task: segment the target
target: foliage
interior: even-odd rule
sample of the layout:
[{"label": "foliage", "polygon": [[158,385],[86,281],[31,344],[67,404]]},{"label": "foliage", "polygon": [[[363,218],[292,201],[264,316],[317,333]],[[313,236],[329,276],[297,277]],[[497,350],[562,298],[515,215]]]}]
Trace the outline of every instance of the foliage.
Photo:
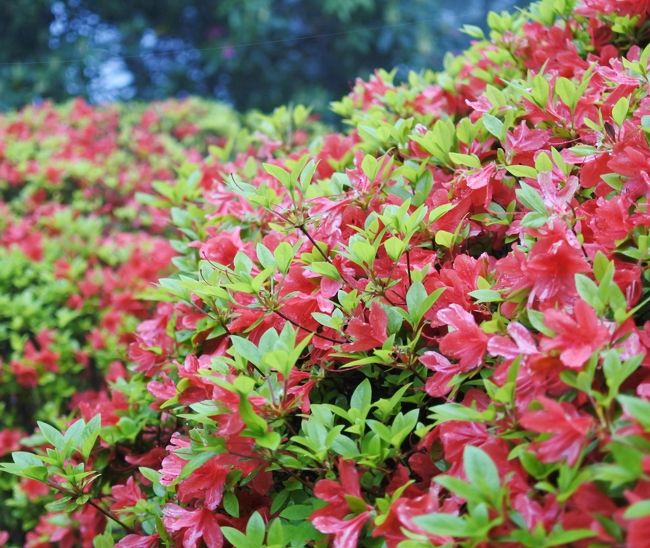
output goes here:
[{"label": "foliage", "polygon": [[650,361],[648,206],[650,168],[647,29],[650,15],[642,2],[602,0],[577,5],[567,0],[544,0],[518,14],[489,14],[490,37],[470,28],[477,41],[462,56],[449,58],[444,72],[411,75],[407,83],[395,84],[391,73],[379,72],[333,106],[351,127],[348,133],[297,137],[294,127],[239,152],[227,146],[213,147],[195,168],[139,200],[167,211],[175,228],[173,270],[148,296],[158,302],[152,315],[139,325],[129,349],[129,373],[108,382],[111,401],[127,401],[126,406],[85,413],[65,432],[41,424],[40,432],[49,448],[17,453],[1,468],[20,477],[49,483],[57,498],[28,537],[28,547],[57,538],[71,544],[130,547],[179,546],[400,546],[646,546],[649,525]]},{"label": "foliage", "polygon": [[459,12],[442,0],[331,0],[317,1],[273,0],[221,1],[189,0],[139,0],[130,2],[127,10],[122,3],[85,0],[17,0],[8,6],[0,50],[0,108],[17,107],[41,98],[63,100],[78,94],[94,102],[110,100],[151,100],[189,94],[220,98],[243,109],[258,108],[268,111],[280,104],[305,102],[326,113],[328,102],[346,93],[353,78],[368,75],[374,68],[400,66],[415,69],[440,65],[444,51],[464,47],[467,39],[456,29],[463,23],[480,22],[488,9],[513,5],[513,0],[467,0],[459,20]]},{"label": "foliage", "polygon": [[[223,105],[191,101],[92,109],[81,100],[59,107],[43,105],[5,116],[0,121],[1,148],[0,157],[0,424],[1,455],[22,447],[38,447],[46,441],[38,434],[27,438],[39,420],[65,427],[70,406],[85,415],[101,412],[107,421],[112,409],[128,409],[129,401],[110,397],[106,384],[124,378],[129,344],[139,322],[146,318],[152,306],[142,293],[167,271],[174,251],[159,232],[168,219],[161,209],[136,201],[137,193],[149,193],[175,178],[188,160],[201,158],[210,146],[245,148],[259,139],[246,129],[249,122]],[[20,540],[20,527],[33,528],[48,494],[32,480],[16,483],[5,475],[0,480],[0,503],[7,511],[0,514],[0,529],[11,529]],[[250,120],[270,133],[282,131],[290,113],[285,108],[266,120],[250,113]],[[307,110],[296,108],[294,119],[306,121]]]}]

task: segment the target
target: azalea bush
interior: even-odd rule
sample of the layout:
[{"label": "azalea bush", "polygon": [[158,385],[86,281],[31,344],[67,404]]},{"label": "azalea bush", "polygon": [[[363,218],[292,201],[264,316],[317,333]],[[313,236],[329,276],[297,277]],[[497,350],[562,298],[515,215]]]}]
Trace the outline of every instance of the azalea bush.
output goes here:
[{"label": "azalea bush", "polygon": [[650,523],[650,359],[648,208],[650,169],[648,76],[650,15],[644,2],[544,0],[517,14],[489,14],[490,36],[470,26],[475,42],[462,56],[448,57],[445,72],[414,74],[403,84],[381,70],[332,107],[350,127],[347,132],[319,135],[297,129],[296,116],[286,125],[255,117],[268,136],[243,147],[216,145],[175,179],[137,198],[174,225],[172,268],[147,295],[156,308],[134,331],[123,371],[109,378],[104,407],[78,407],[78,418],[67,427],[40,422],[41,446],[14,454],[0,467],[11,474],[48,485],[53,501],[28,537],[27,546],[72,545],[137,547],[374,546],[646,546]]},{"label": "azalea bush", "polygon": [[[46,441],[40,433],[30,437],[40,420],[65,428],[70,414],[102,414],[108,421],[111,409],[129,409],[125,397],[114,397],[106,391],[108,384],[125,377],[129,343],[133,342],[135,329],[153,308],[143,293],[168,271],[174,250],[160,233],[167,224],[167,212],[137,200],[138,193],[150,192],[178,176],[186,161],[201,159],[210,146],[244,147],[256,137],[245,129],[247,120],[222,105],[191,101],[93,109],[80,100],[58,108],[45,104],[0,118],[1,149],[0,156],[0,435],[2,456],[20,448],[39,447]],[[12,539],[19,545],[24,540],[21,531],[33,528],[50,498],[48,486],[26,478],[18,482],[4,474],[0,479],[0,503],[6,511],[0,516],[0,530],[12,530]],[[289,112],[280,111],[266,121],[278,131]],[[308,112],[297,110],[303,120]]]}]

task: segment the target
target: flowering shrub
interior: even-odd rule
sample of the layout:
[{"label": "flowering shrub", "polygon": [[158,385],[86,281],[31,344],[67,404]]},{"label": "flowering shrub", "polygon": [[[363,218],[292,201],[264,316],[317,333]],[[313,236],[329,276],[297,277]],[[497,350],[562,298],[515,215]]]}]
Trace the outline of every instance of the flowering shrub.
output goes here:
[{"label": "flowering shrub", "polygon": [[189,173],[143,200],[152,207],[167,208],[177,231],[173,274],[160,280],[155,312],[138,327],[129,346],[130,370],[110,380],[104,406],[79,408],[80,417],[65,433],[41,423],[48,449],[17,453],[2,468],[27,480],[45,482],[59,495],[28,537],[28,547],[61,544],[132,547],[383,546],[410,548],[438,545],[585,546],[646,546],[650,522],[650,361],[648,207],[650,172],[647,19],[646,2],[585,1],[545,0],[518,14],[490,14],[490,39],[471,27],[476,43],[439,74],[412,75],[407,84],[394,84],[390,73],[379,72],[333,107],[352,126],[349,132],[308,139],[288,127],[282,140],[268,139],[241,152],[218,146]]},{"label": "flowering shrub", "polygon": [[[154,205],[137,202],[137,193],[149,192],[175,177],[186,161],[201,159],[209,146],[244,145],[254,137],[241,129],[247,122],[225,107],[193,101],[154,104],[147,107],[93,109],[81,101],[57,108],[47,105],[4,116],[0,121],[1,146],[0,159],[0,294],[0,455],[44,443],[42,436],[26,437],[41,419],[63,427],[70,410],[84,414],[102,413],[107,419],[113,411],[129,409],[126,397],[108,394],[106,385],[124,379],[128,347],[136,327],[152,308],[140,295],[168,270],[174,250],[159,233],[168,215]],[[0,528],[15,531],[14,540],[20,540],[20,527],[32,528],[48,499],[48,487],[26,479],[17,485],[8,475],[0,478],[0,504],[9,511],[0,514]],[[123,421],[119,427],[129,432]]]}]

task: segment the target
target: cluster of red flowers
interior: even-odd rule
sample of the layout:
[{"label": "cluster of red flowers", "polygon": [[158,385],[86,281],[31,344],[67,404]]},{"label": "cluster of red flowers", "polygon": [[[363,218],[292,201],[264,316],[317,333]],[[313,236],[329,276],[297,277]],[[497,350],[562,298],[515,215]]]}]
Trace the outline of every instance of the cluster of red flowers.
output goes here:
[{"label": "cluster of red flowers", "polygon": [[[490,14],[488,40],[479,29],[467,29],[477,40],[465,54],[448,60],[445,72],[410,76],[408,83],[395,84],[391,74],[379,72],[333,107],[353,128],[347,133],[313,137],[296,128],[304,112],[285,110],[259,122],[261,134],[244,147],[220,146],[146,202],[166,208],[176,229],[174,274],[160,280],[156,312],[139,326],[129,347],[130,370],[110,378],[111,394],[81,409],[83,420],[68,430],[69,445],[46,427],[43,432],[58,457],[18,454],[6,471],[48,482],[62,497],[30,535],[30,547],[55,538],[65,545],[88,544],[99,534],[125,548],[167,546],[378,546],[410,548],[435,545],[574,546],[605,545],[646,546],[650,522],[650,322],[648,317],[650,196],[649,8],[647,1],[544,0],[517,14]],[[100,443],[91,451],[83,445],[93,431],[95,414],[101,414]]]}]

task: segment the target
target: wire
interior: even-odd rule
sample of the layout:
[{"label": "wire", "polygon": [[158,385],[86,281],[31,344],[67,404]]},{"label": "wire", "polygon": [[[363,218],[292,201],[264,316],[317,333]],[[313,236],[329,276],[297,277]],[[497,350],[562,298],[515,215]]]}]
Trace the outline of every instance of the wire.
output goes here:
[{"label": "wire", "polygon": [[[419,18],[415,21],[411,21],[389,24],[370,26],[363,26],[345,31],[303,35],[280,39],[248,42],[211,47],[197,48],[191,47],[162,49],[154,51],[125,54],[112,53],[104,48],[92,48],[87,55],[62,59],[57,60],[59,64],[69,64],[83,61],[95,52],[104,52],[110,54],[110,58],[121,59],[131,59],[152,56],[157,56],[187,52],[200,52],[234,50],[239,50],[256,46],[262,46],[326,38],[346,35],[363,31],[373,31],[414,25],[418,23],[436,20],[439,17],[431,17],[427,18]],[[0,67],[5,67],[21,65],[27,66],[51,64],[52,60],[44,60],[22,61],[0,62]]]}]

